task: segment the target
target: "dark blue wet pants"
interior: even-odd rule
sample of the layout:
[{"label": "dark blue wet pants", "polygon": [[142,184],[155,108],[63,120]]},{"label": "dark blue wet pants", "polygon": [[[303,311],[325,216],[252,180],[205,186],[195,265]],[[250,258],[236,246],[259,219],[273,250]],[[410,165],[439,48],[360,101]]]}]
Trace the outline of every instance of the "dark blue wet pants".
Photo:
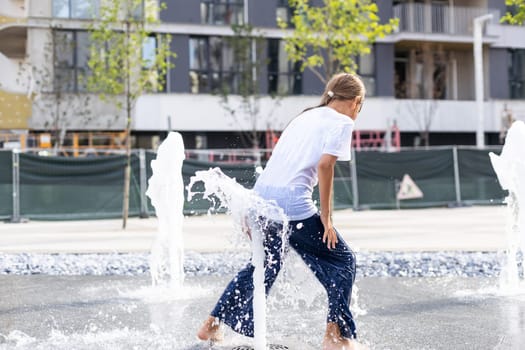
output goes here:
[{"label": "dark blue wet pants", "polygon": [[[355,277],[355,255],[337,232],[338,242],[335,247],[329,250],[322,240],[324,229],[319,215],[317,214],[307,219],[289,222],[289,246],[295,249],[326,290],[328,297],[328,313],[327,322],[333,322],[338,324],[343,338],[356,338],[356,327],[349,308],[352,289]],[[240,334],[250,337],[254,337],[253,304],[253,277],[254,266],[249,262],[228,285],[211,314]],[[265,228],[265,287],[267,296],[281,268],[283,256],[280,233],[283,225],[272,223]]]}]

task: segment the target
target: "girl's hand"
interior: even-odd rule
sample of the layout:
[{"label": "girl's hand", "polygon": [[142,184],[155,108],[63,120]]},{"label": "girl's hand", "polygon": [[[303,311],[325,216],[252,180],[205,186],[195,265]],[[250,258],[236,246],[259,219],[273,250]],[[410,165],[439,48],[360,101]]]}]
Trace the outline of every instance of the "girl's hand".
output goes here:
[{"label": "girl's hand", "polygon": [[330,218],[325,216],[321,215],[321,220],[324,227],[324,233],[322,241],[327,244],[327,248],[330,250],[332,248],[336,249],[335,248],[338,241],[337,235]]}]

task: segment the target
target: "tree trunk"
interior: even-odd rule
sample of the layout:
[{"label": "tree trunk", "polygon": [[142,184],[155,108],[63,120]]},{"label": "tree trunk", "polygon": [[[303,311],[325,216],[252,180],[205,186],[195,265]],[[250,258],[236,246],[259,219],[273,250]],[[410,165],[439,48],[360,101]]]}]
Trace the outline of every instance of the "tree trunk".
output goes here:
[{"label": "tree trunk", "polygon": [[127,224],[127,220],[129,213],[129,197],[130,185],[131,165],[130,166],[131,155],[130,130],[128,127],[126,130],[126,162],[124,178],[123,204],[123,214],[122,212],[123,217],[122,228],[126,229]]},{"label": "tree trunk", "polygon": [[131,156],[131,92],[130,88],[131,82],[130,61],[129,45],[130,39],[130,25],[129,21],[126,21],[126,34],[127,38],[126,43],[126,65],[125,69],[126,81],[126,115],[127,119],[126,124],[126,157],[127,155],[126,163],[124,180],[123,203],[123,219],[122,228],[126,229],[129,212],[129,198],[130,184],[131,168],[130,164]]},{"label": "tree trunk", "polygon": [[54,122],[53,129],[54,127],[53,133],[53,137],[52,141],[54,142],[52,146],[53,146],[53,155],[56,156],[58,155],[59,145],[59,130],[60,108],[61,94],[56,92],[55,96],[55,100],[56,106]]},{"label": "tree trunk", "polygon": [[126,164],[124,178],[123,204],[123,224],[122,228],[126,230],[127,221],[129,213],[129,196],[130,188],[131,166],[131,107],[129,98],[128,96],[126,100],[127,106],[127,111],[126,136]]}]

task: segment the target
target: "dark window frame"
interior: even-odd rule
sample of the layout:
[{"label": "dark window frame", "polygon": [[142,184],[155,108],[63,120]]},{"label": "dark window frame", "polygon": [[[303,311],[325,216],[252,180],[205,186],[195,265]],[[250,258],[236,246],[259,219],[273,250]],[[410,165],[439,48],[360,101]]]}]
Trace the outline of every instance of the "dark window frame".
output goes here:
[{"label": "dark window frame", "polygon": [[355,63],[357,64],[357,69],[356,73],[360,76],[363,81],[370,79],[373,81],[373,90],[367,88],[367,96],[377,96],[377,65],[376,52],[375,45],[371,45],[371,52],[366,56],[370,56],[373,60],[372,67],[373,65],[373,72],[364,74],[361,70],[361,56],[357,56],[355,59]]},{"label": "dark window frame", "polygon": [[[86,20],[90,20],[95,18],[99,15],[100,7],[100,0],[64,0],[67,4],[67,12],[68,12],[67,16],[58,16],[55,10],[55,2],[58,0],[52,0],[52,17],[57,18],[75,19]],[[87,3],[92,2],[95,6],[95,12],[90,15],[86,16],[74,16],[73,11],[75,3],[83,2],[82,1]]]},{"label": "dark window frame", "polygon": [[[197,47],[201,48],[201,43],[204,43],[205,51],[206,52],[203,56],[205,67],[191,68],[191,61],[188,74],[190,74],[190,93],[199,94],[214,94],[224,92],[228,94],[239,94],[239,82],[241,71],[238,69],[225,69],[225,59],[223,54],[227,43],[224,37],[220,36],[190,36],[190,54],[193,55],[191,49]],[[219,69],[213,69],[212,67],[211,40],[219,39],[221,53],[218,64]],[[196,74],[198,84],[197,87],[198,91],[193,91],[192,77],[192,73]],[[201,41],[198,46],[192,47],[191,42],[193,40]],[[230,67],[239,67],[232,63]],[[224,91],[227,87],[231,90]],[[202,80],[205,84],[201,85]]]},{"label": "dark window frame", "polygon": [[[52,17],[55,18],[73,19],[80,20],[92,20],[98,18],[100,14],[101,1],[106,1],[104,0],[63,0],[59,2],[65,2],[67,7],[67,16],[59,16],[56,12],[55,3],[60,0],[52,0]],[[75,16],[73,12],[76,4],[82,3],[82,2],[86,3],[90,3],[90,2],[94,4],[94,12],[88,15],[84,16]],[[144,0],[142,0],[140,6],[135,9],[134,13],[131,14],[133,19],[139,21],[144,18],[145,6]]]},{"label": "dark window frame", "polygon": [[[218,25],[223,25],[227,26],[234,25],[241,25],[247,22],[244,11],[245,11],[245,5],[243,0],[201,0],[200,4],[201,24]],[[221,7],[225,7],[225,12],[229,12],[231,16],[230,18],[223,18],[223,21],[218,23],[216,19],[220,13],[217,9],[220,9]],[[235,14],[241,14],[241,19],[239,20]]]},{"label": "dark window frame", "polygon": [[277,20],[279,10],[283,10],[286,11],[287,21],[286,19],[287,27],[290,28],[294,28],[294,26],[292,22],[292,18],[294,14],[294,8],[290,6],[289,1],[287,0],[279,0],[277,1],[276,12],[276,18]]},{"label": "dark window frame", "polygon": [[[89,56],[85,60],[86,66],[80,66],[79,61],[80,61],[79,52],[86,49],[85,47],[80,47],[78,38],[80,33],[87,35],[88,48],[87,53],[91,44],[89,37],[89,33],[87,30],[71,29],[55,29],[52,34],[53,36],[53,91],[57,92],[82,93],[90,93],[85,81],[84,84],[79,77],[82,76],[87,77],[91,71],[87,64],[89,61]],[[57,56],[57,48],[61,49],[65,47],[64,45],[71,45],[71,63],[64,63],[70,60],[59,62]],[[72,72],[72,79],[64,84],[60,81],[59,72],[64,72],[67,71]],[[61,43],[57,42],[57,35],[67,35],[66,32],[72,34],[72,40],[67,43]],[[158,45],[158,41],[162,39],[162,34],[156,33],[149,36],[154,39],[156,49]],[[163,90],[158,92],[167,92],[168,86],[168,81],[167,77],[170,72],[166,72],[166,76],[163,83]],[[104,48],[107,49],[107,43]],[[60,54],[64,54],[63,50]],[[147,67],[142,68],[147,70]],[[144,50],[142,54],[144,55]]]},{"label": "dark window frame", "polygon": [[[286,72],[279,71],[279,50],[282,39],[267,39],[267,54],[268,62],[267,66],[268,94],[273,95],[277,94],[292,95],[301,95],[303,92],[303,74],[300,69],[302,64],[301,62],[293,62],[288,59],[287,64],[288,68]],[[282,78],[287,80],[288,91],[284,92],[279,92],[279,83]]]},{"label": "dark window frame", "polygon": [[508,67],[509,81],[509,95],[510,99],[525,99],[525,49],[508,49],[509,55]]},{"label": "dark window frame", "polygon": [[[89,67],[83,67],[79,66],[79,48],[78,44],[79,40],[79,34],[88,34],[88,31],[84,30],[73,30],[59,29],[53,31],[53,79],[53,90],[56,92],[85,93],[89,90],[85,87],[81,87],[79,76],[87,76],[90,71]],[[63,45],[71,45],[70,52],[71,63],[63,63],[68,61],[58,61],[57,54],[57,50],[66,47]],[[70,33],[72,37],[71,41],[66,43],[57,43],[57,35],[66,35]],[[65,84],[60,81],[60,72],[65,72],[68,71],[73,74],[69,77],[70,81],[65,81],[69,79],[64,79]],[[62,51],[61,54],[65,54]]]}]

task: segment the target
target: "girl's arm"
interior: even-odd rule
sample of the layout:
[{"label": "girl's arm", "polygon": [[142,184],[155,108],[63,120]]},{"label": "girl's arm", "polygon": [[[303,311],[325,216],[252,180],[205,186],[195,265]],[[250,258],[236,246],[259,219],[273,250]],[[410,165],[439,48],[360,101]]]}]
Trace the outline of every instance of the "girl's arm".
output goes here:
[{"label": "girl's arm", "polygon": [[332,193],[334,174],[334,167],[338,157],[327,154],[323,154],[318,164],[318,169],[319,189],[321,209],[321,220],[324,227],[323,243],[327,243],[328,249],[335,248],[336,244],[338,241],[336,233],[333,227],[331,218],[332,214]]}]

